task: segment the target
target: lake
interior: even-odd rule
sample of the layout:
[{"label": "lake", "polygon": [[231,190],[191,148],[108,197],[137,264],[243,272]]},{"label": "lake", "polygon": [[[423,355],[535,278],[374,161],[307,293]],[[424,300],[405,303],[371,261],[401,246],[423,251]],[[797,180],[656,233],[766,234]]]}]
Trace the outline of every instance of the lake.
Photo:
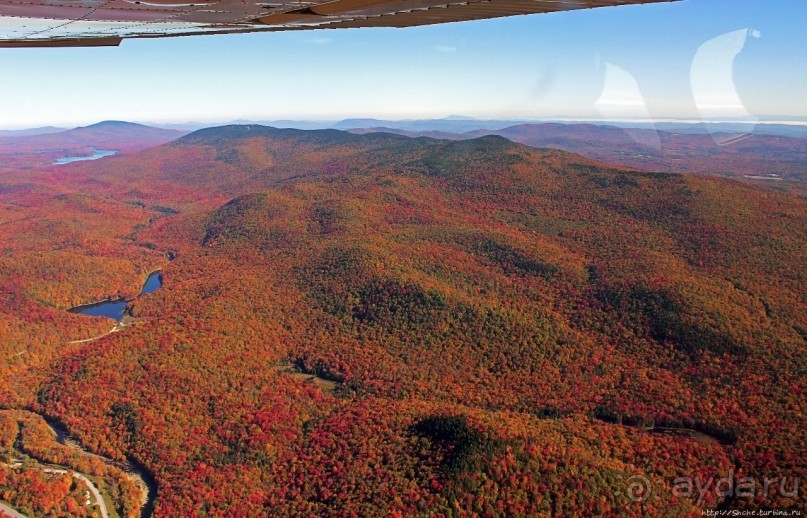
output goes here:
[{"label": "lake", "polygon": [[94,160],[109,156],[115,155],[118,152],[115,150],[105,150],[93,148],[89,148],[94,154],[87,156],[72,156],[64,157],[54,160],[53,164],[58,165],[70,163],[79,161]]},{"label": "lake", "polygon": [[[113,300],[111,301],[105,301],[93,304],[78,306],[69,310],[69,311],[83,315],[90,316],[104,316],[118,321],[122,320],[126,313],[126,308],[130,302],[126,300]],[[140,295],[151,293],[155,291],[162,286],[162,281],[161,272],[158,270],[150,274],[145,283],[141,291]]]}]

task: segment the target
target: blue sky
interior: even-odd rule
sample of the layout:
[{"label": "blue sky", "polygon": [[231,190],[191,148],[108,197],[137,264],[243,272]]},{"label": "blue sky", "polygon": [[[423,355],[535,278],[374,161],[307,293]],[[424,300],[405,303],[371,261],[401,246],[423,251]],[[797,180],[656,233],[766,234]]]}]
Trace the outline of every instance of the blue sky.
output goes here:
[{"label": "blue sky", "polygon": [[50,49],[0,49],[0,128],[85,124],[108,119],[164,122],[293,119],[332,120],[350,117],[405,118],[436,118],[456,114],[488,118],[602,118],[699,119],[785,117],[807,118],[807,3],[803,0],[686,0],[674,3],[597,9],[403,29],[365,29],[309,31],[125,41],[119,48]]}]

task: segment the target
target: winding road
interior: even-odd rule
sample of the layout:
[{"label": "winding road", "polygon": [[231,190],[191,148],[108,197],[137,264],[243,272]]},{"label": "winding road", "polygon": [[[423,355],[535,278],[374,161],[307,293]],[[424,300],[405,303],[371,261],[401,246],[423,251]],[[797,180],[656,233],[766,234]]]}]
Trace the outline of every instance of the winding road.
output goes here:
[{"label": "winding road", "polygon": [[[153,512],[154,500],[157,494],[157,485],[155,480],[145,469],[132,460],[116,461],[90,452],[69,435],[67,430],[61,423],[32,412],[25,412],[40,417],[50,429],[56,442],[81,454],[98,460],[106,465],[119,469],[133,483],[140,489],[141,517],[149,518]],[[65,466],[47,463],[28,456],[33,461],[37,463],[35,468],[43,473],[56,474],[65,474],[70,473],[73,478],[87,487],[87,507],[93,509],[97,508],[101,518],[110,518],[110,511],[106,500],[93,481],[85,475]],[[0,502],[0,518],[28,518],[6,503]],[[7,464],[1,461],[0,464],[14,469],[23,468],[22,457],[14,459]],[[94,499],[94,503],[90,498],[90,494]]]},{"label": "winding road", "polygon": [[93,342],[118,331],[126,327],[126,324],[122,324],[120,321],[113,326],[111,330],[98,336],[90,338],[78,340],[68,341],[67,344],[75,344]]},{"label": "winding road", "polygon": [[50,419],[45,419],[45,423],[48,425],[55,437],[57,442],[83,454],[97,459],[106,464],[111,465],[123,471],[126,476],[141,490],[141,516],[145,518],[150,517],[153,511],[154,500],[157,493],[157,486],[156,482],[151,475],[138,465],[131,461],[114,461],[108,458],[92,453],[79,444],[75,439],[71,438],[67,430],[62,424]]},{"label": "winding road", "polygon": [[[103,495],[101,493],[92,481],[80,473],[73,472],[73,478],[80,480],[85,484],[94,498],[99,511],[101,512],[101,518],[109,518],[109,510],[106,505]],[[7,505],[0,503],[0,516],[9,516],[12,518],[27,518],[25,515],[16,511]],[[65,469],[57,469],[47,468],[42,470],[43,473],[63,474],[69,472]]]},{"label": "winding road", "polygon": [[21,518],[27,518],[26,516],[18,512],[12,508],[4,504],[0,503],[0,517]]},{"label": "winding road", "polygon": [[[94,484],[85,476],[76,472],[73,472],[72,477],[83,481],[96,500],[96,504],[98,507],[101,514],[102,518],[109,518],[109,512],[103,497]],[[67,470],[59,469],[44,469],[44,473],[64,474],[68,472]]]},{"label": "winding road", "polygon": [[[82,481],[87,487],[89,491],[94,497],[102,518],[108,518],[110,517],[106,503],[102,495],[93,482],[85,476],[76,472],[72,472],[73,478]],[[27,518],[25,515],[18,512],[7,505],[0,503],[0,517],[9,516],[12,518]],[[70,471],[63,469],[45,468],[40,470],[45,473],[56,474],[65,474]],[[17,467],[20,465],[12,465],[12,467]]]}]

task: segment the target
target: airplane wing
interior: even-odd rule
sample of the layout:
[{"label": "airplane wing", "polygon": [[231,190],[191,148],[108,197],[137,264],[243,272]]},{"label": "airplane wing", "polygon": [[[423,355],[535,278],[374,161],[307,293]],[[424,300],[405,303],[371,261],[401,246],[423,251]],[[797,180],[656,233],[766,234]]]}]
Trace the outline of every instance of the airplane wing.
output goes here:
[{"label": "airplane wing", "polygon": [[226,33],[336,28],[383,27],[403,27],[599,7],[677,1],[671,0],[323,0],[0,0],[0,47],[103,46],[118,45],[123,38],[147,38]]}]

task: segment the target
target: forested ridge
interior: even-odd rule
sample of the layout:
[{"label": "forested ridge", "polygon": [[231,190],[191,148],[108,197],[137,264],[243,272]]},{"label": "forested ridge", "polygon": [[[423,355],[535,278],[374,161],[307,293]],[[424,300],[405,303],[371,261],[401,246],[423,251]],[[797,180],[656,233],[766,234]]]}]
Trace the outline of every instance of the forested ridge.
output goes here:
[{"label": "forested ridge", "polygon": [[560,149],[612,164],[648,171],[715,174],[730,176],[760,176],[774,181],[790,178],[802,183],[805,178],[804,163],[807,158],[807,139],[772,135],[740,133],[683,133],[592,124],[526,123],[495,130],[476,130],[464,133],[455,133],[440,131],[410,131],[380,127],[348,130],[356,134],[387,132],[414,137],[423,136],[453,140],[472,139],[487,135],[499,135],[515,142],[538,148]]},{"label": "forested ridge", "polygon": [[[159,487],[154,515],[277,516],[653,515],[699,517],[703,508],[803,508],[803,498],[775,491],[750,497],[674,496],[669,483],[677,477],[805,478],[805,382],[807,207],[803,191],[781,192],[718,177],[640,172],[610,166],[562,151],[533,149],[493,135],[459,142],[389,135],[229,126],[198,131],[163,146],[112,158],[0,176],[0,404],[6,412],[26,410],[60,419],[89,450],[113,459],[134,458],[153,474]],[[95,341],[69,344],[108,331],[113,322],[64,312],[75,304],[136,295],[148,273],[162,267],[163,287],[132,302],[133,325]],[[0,463],[0,500],[19,494],[21,473]],[[649,498],[631,498],[629,482],[643,476],[654,488]],[[0,424],[25,421],[19,414],[0,412]],[[53,503],[51,515],[63,513],[66,505]],[[139,503],[118,506],[134,513]]]}]

